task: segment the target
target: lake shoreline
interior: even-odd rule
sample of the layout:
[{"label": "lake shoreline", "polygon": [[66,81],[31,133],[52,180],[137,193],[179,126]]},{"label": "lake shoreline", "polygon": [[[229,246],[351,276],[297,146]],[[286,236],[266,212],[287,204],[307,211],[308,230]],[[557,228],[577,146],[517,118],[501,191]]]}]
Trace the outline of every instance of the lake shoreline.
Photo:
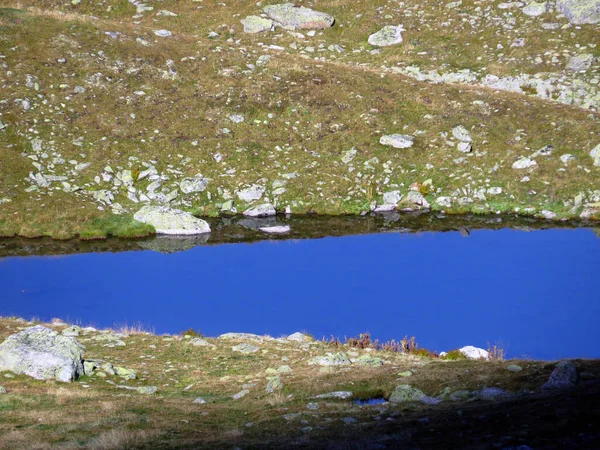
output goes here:
[{"label": "lake shoreline", "polygon": [[[117,445],[133,448],[220,448],[236,445],[264,448],[323,448],[369,442],[395,446],[420,444],[432,448],[443,448],[468,432],[471,442],[497,442],[541,448],[566,439],[579,444],[599,441],[598,434],[585,427],[599,418],[582,413],[600,397],[600,359],[548,362],[528,360],[492,361],[462,359],[442,361],[411,351],[374,350],[363,338],[343,343],[316,341],[301,332],[278,339],[249,334],[227,333],[217,338],[204,338],[189,330],[178,335],[155,335],[141,329],[101,330],[76,327],[62,322],[38,323],[15,318],[0,318],[0,341],[41,325],[60,339],[75,340],[83,344],[83,373],[73,383],[37,379],[4,371],[0,383],[8,393],[0,394],[1,411],[0,435],[10,448],[18,448],[18,442],[79,442],[86,448],[99,445],[99,440],[116,439]],[[572,383],[556,384],[558,367],[569,367]],[[44,427],[26,427],[28,413],[36,415]],[[547,415],[556,405],[558,415],[550,433]],[[358,406],[354,401],[383,398],[382,404]],[[512,419],[501,427],[498,423],[508,414]],[[107,418],[118,417],[116,423]]]}]

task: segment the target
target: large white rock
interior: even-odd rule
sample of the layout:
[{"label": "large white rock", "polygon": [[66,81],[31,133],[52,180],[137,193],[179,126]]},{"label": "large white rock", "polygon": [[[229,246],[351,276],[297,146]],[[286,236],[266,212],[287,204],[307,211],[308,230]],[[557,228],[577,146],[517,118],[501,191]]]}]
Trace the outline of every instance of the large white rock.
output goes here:
[{"label": "large white rock", "polygon": [[155,228],[157,234],[182,235],[191,235],[207,233],[211,232],[209,224],[205,221],[195,217],[191,214],[180,210],[162,206],[145,206],[134,214],[134,220],[151,225]]},{"label": "large white rock", "polygon": [[515,169],[520,170],[530,168],[538,165],[536,161],[526,157],[521,157],[521,158],[514,163],[513,162],[512,168]]},{"label": "large white rock", "polygon": [[574,24],[591,24],[600,23],[600,0],[558,0],[556,6],[558,11],[566,16],[569,21]]},{"label": "large white rock", "polygon": [[238,191],[237,195],[240,200],[247,202],[250,202],[261,199],[265,191],[265,187],[260,185],[253,185],[249,187]]},{"label": "large white rock", "polygon": [[458,350],[462,353],[469,359],[489,359],[489,354],[486,350],[472,346],[466,346]]},{"label": "large white rock", "polygon": [[271,20],[285,29],[293,30],[296,29],[322,29],[331,27],[335,21],[334,17],[326,13],[317,11],[301,6],[296,6],[292,3],[286,3],[277,5],[269,5],[264,7],[263,10]]},{"label": "large white rock", "polygon": [[543,14],[547,11],[547,2],[537,2],[533,1],[526,6],[522,10],[524,14],[531,17],[535,17],[539,16]]},{"label": "large white rock", "polygon": [[71,337],[64,336],[48,328],[41,326],[36,326],[24,330],[7,338],[0,346],[0,371],[8,371],[18,374],[28,375],[36,379],[45,380],[53,379],[64,382],[72,381],[85,373],[82,358],[83,346]]}]

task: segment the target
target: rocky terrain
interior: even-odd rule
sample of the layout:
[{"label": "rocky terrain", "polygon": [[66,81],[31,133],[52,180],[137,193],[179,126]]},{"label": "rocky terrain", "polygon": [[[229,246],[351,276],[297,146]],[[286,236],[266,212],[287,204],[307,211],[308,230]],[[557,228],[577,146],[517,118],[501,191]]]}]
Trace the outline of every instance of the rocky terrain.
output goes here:
[{"label": "rocky terrain", "polygon": [[574,218],[597,220],[600,209],[600,62],[598,1],[499,2],[491,0],[443,2],[437,0],[353,2],[330,0],[284,4],[272,1],[223,3],[195,0],[165,2],[110,0],[96,2],[43,0],[14,2],[2,0],[0,12],[0,235],[98,238],[147,235],[155,232],[206,233],[207,222],[195,218],[224,215],[269,216],[280,213],[359,214],[420,210],[483,214],[509,213],[554,220]]},{"label": "rocky terrain", "polygon": [[14,318],[0,318],[0,449],[90,448],[97,449],[144,448],[405,448],[597,448],[600,441],[598,407],[600,364],[595,360],[545,362],[524,360],[502,361],[496,348],[489,352],[472,346],[437,355],[419,348],[413,337],[381,344],[364,335],[341,342],[334,340],[318,340],[299,332],[279,338],[242,333],[227,333],[215,338],[206,338],[191,329],[178,335],[158,335],[131,327],[113,331],[70,325],[57,319],[50,323],[36,323]]}]

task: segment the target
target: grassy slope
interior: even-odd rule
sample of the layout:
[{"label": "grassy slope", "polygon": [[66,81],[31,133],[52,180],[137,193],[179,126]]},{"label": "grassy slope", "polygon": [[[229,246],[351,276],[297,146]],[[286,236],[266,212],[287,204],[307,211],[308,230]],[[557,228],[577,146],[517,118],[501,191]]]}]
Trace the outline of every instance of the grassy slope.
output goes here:
[{"label": "grassy slope", "polygon": [[[318,366],[307,365],[312,357],[340,349],[321,342],[304,349],[299,344],[268,341],[257,344],[261,351],[247,355],[232,352],[231,346],[239,342],[209,339],[217,348],[193,347],[178,336],[159,336],[134,332],[123,338],[126,346],[110,348],[92,338],[101,332],[86,332],[76,339],[86,345],[85,358],[103,360],[138,371],[138,380],[124,381],[115,376],[89,376],[70,384],[36,381],[24,376],[2,379],[2,384],[10,393],[0,395],[0,448],[12,449],[29,448],[227,448],[232,445],[267,448],[274,447],[330,448],[333,444],[346,448],[366,448],[374,442],[410,443],[411,435],[430,442],[429,447],[444,447],[464,434],[484,444],[504,438],[505,445],[527,442],[531,445],[555,442],[556,435],[576,436],[575,429],[584,433],[576,439],[589,439],[593,432],[586,424],[598,422],[597,412],[593,413],[585,402],[578,404],[579,412],[570,414],[570,400],[560,396],[538,396],[532,392],[514,402],[444,402],[434,407],[411,404],[357,407],[346,400],[313,400],[314,395],[339,390],[351,390],[356,397],[389,396],[396,385],[409,383],[430,395],[438,395],[444,388],[477,390],[483,387],[499,387],[514,393],[540,390],[554,364],[520,360],[524,372],[513,373],[506,370],[507,362],[461,361],[441,361],[390,352],[370,352],[388,361],[383,367],[371,368],[355,366],[321,374]],[[266,394],[267,368],[277,368],[285,363],[294,370],[282,375],[283,390]],[[0,319],[0,341],[28,324],[14,319]],[[546,431],[548,403],[560,402],[565,421],[551,420],[553,428]],[[106,381],[133,386],[159,386],[157,394],[149,396],[117,388]],[[579,370],[597,378],[600,373],[598,361],[576,361]],[[247,395],[240,400],[230,399],[246,384],[252,384]],[[501,426],[507,413],[516,418],[525,411],[526,417]],[[359,421],[357,425],[345,425],[340,419],[351,416]],[[465,420],[455,424],[457,408],[464,412]],[[414,372],[410,378],[402,378],[397,375],[407,370]],[[319,410],[308,410],[306,405],[311,402],[319,404]],[[295,418],[287,421],[283,416],[290,413],[301,413]],[[343,347],[345,352],[367,353],[363,350]],[[193,404],[192,400],[201,396],[207,404]],[[584,386],[591,402],[597,395]],[[571,398],[580,398],[580,390],[568,393]],[[45,324],[60,331],[64,326]],[[485,415],[490,415],[490,427],[486,425]],[[418,422],[425,417],[431,419],[430,423]]]},{"label": "grassy slope", "polygon": [[[593,166],[588,151],[600,142],[598,117],[580,109],[518,95],[460,86],[423,84],[402,76],[382,73],[380,66],[417,64],[424,68],[447,66],[451,70],[485,64],[501,75],[518,71],[559,70],[555,67],[529,67],[527,61],[559,44],[567,56],[578,45],[593,42],[594,27],[547,32],[522,22],[513,33],[526,36],[534,45],[512,51],[517,64],[491,53],[480,44],[503,27],[490,25],[470,34],[458,19],[481,5],[467,0],[460,11],[440,11],[435,2],[410,3],[408,10],[426,10],[424,15],[402,13],[385,2],[349,5],[339,1],[315,3],[315,7],[335,13],[338,25],[309,39],[310,46],[341,44],[347,48],[343,55],[318,51],[319,61],[306,51],[287,47],[295,38],[285,33],[244,35],[238,20],[259,10],[252,1],[223,6],[214,2],[170,2],[163,7],[179,14],[178,18],[157,16],[155,11],[134,18],[135,8],[126,1],[82,3],[76,6],[45,0],[29,12],[5,9],[0,11],[3,99],[0,120],[9,125],[0,135],[0,198],[13,200],[0,206],[0,234],[65,238],[80,233],[86,236],[147,234],[150,230],[129,224],[129,217],[138,208],[121,188],[114,199],[125,208],[124,219],[115,225],[110,208],[94,201],[88,191],[110,188],[112,183],[94,182],[108,163],[114,169],[144,170],[143,162],[154,161],[158,171],[170,177],[165,190],[175,190],[180,178],[200,173],[211,180],[206,192],[179,197],[172,204],[200,215],[217,215],[221,203],[241,188],[257,183],[268,187],[264,199],[274,200],[270,183],[289,173],[297,172],[277,201],[278,210],[290,205],[294,213],[342,214],[363,212],[386,191],[397,189],[405,194],[411,184],[432,180],[428,201],[440,196],[463,197],[488,187],[503,187],[504,193],[464,207],[454,203],[453,212],[491,212],[530,208],[530,215],[546,208],[566,217],[576,194],[583,191],[589,200],[598,186],[598,168]],[[53,169],[55,175],[64,175],[83,190],[67,194],[59,182],[33,193],[24,193],[32,167],[30,140],[41,137],[46,153],[58,152],[64,160],[90,163],[89,167],[77,173],[68,162]],[[409,31],[405,44],[371,55],[365,38],[380,26],[401,21]],[[463,155],[439,136],[461,123],[471,130],[476,152],[457,162]],[[410,150],[394,150],[377,144],[382,133],[417,133],[416,145]],[[536,158],[540,166],[530,172],[511,169],[512,162],[546,145],[555,146],[553,156]],[[342,153],[355,146],[359,150],[351,169],[340,161]],[[25,86],[27,73],[39,77],[39,92]],[[163,28],[173,31],[173,38],[158,38],[152,31]],[[266,65],[251,68],[264,53],[273,57]],[[558,156],[570,152],[577,159],[565,166]],[[245,122],[235,125],[227,117],[232,114],[243,114]],[[265,49],[260,43],[286,46],[286,52]],[[454,20],[454,27],[436,27],[436,22]],[[135,188],[144,192],[148,180],[136,181]],[[18,99],[28,99],[33,107],[25,111]],[[139,36],[152,44],[144,47],[135,41]],[[29,7],[27,1],[17,5],[4,1],[4,6]],[[108,31],[122,33],[117,40],[105,35]],[[75,86],[85,86],[85,93],[73,94]],[[238,212],[249,206],[236,199]],[[220,33],[215,39],[206,38],[211,30]],[[224,158],[220,163],[212,157],[218,153]],[[528,173],[531,182],[519,182]]]}]

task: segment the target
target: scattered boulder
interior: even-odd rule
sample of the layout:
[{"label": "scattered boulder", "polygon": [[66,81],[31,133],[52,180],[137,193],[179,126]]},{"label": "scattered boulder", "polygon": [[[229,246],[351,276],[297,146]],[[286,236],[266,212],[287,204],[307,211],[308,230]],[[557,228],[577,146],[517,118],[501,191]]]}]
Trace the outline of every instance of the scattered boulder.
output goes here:
[{"label": "scattered boulder", "polygon": [[237,194],[238,198],[243,201],[250,202],[261,199],[265,191],[265,187],[258,185],[251,185],[253,186],[240,190]]},{"label": "scattered boulder", "polygon": [[188,341],[189,344],[194,346],[205,347],[214,347],[216,346],[203,339],[198,337],[194,337]]},{"label": "scattered boulder", "polygon": [[430,205],[422,194],[418,191],[410,190],[407,195],[403,202],[404,203],[410,205],[416,205],[425,208],[429,208]]},{"label": "scattered boulder", "polygon": [[274,27],[273,21],[269,19],[264,18],[257,16],[252,15],[247,17],[241,21],[242,25],[244,26],[243,31],[247,33],[254,34],[272,30]]},{"label": "scattered boulder", "polygon": [[400,149],[404,149],[412,147],[414,144],[414,137],[409,135],[393,134],[389,135],[385,135],[380,138],[380,145],[391,146]]},{"label": "scattered boulder", "polygon": [[549,390],[569,388],[575,386],[578,382],[578,377],[575,365],[569,361],[561,361],[556,366],[550,376],[548,381],[542,386],[542,390]]},{"label": "scattered boulder", "polygon": [[312,359],[308,364],[317,364],[321,366],[329,366],[350,365],[351,362],[347,355],[343,352],[339,352],[334,354],[329,354],[325,356],[319,356]]},{"label": "scattered boulder", "polygon": [[203,404],[207,403],[206,400],[201,397],[198,397],[192,401],[192,403],[197,404]]},{"label": "scattered boulder", "polygon": [[153,226],[158,234],[181,235],[187,235],[207,233],[211,232],[209,224],[205,221],[195,217],[191,214],[180,210],[162,206],[145,206],[134,214],[134,219],[140,222],[148,224]]},{"label": "scattered boulder", "polygon": [[268,382],[265,391],[268,393],[272,393],[276,391],[281,390],[283,387],[283,383],[280,377],[278,376],[271,378]]},{"label": "scattered boulder", "polygon": [[521,158],[514,163],[513,162],[512,168],[515,169],[520,170],[529,168],[537,166],[537,162],[527,157],[521,157]]},{"label": "scattered boulder", "polygon": [[402,43],[403,39],[402,36],[402,32],[405,31],[402,25],[396,26],[385,26],[379,31],[369,36],[368,41],[370,45],[381,47],[393,45],[397,44]]},{"label": "scattered boulder", "polygon": [[344,164],[349,164],[354,158],[357,154],[357,150],[354,147],[349,150],[348,150],[343,154],[341,159]]},{"label": "scattered boulder", "polygon": [[265,203],[250,208],[244,211],[242,215],[249,217],[263,217],[274,216],[276,215],[276,211],[273,205],[269,203]]},{"label": "scattered boulder", "polygon": [[122,367],[115,366],[114,369],[115,374],[120,377],[125,379],[128,380],[136,379],[137,375],[135,371],[131,369],[129,369]]},{"label": "scattered boulder", "polygon": [[136,391],[141,394],[142,394],[150,395],[156,393],[158,389],[158,387],[154,386],[144,386],[136,388]]},{"label": "scattered boulder", "polygon": [[84,347],[71,337],[59,335],[56,331],[42,326],[36,326],[24,330],[7,338],[0,346],[0,371],[8,371],[18,374],[24,374],[40,380],[48,380],[53,379],[64,382],[70,382],[84,374],[82,355]]},{"label": "scattered boulder", "polygon": [[195,177],[189,178],[184,178],[179,184],[181,190],[184,194],[188,194],[192,193],[201,192],[205,190],[208,184],[208,180],[198,173]]},{"label": "scattered boulder", "polygon": [[576,55],[570,58],[566,66],[566,70],[573,72],[584,72],[590,69],[595,60],[595,56],[589,52],[584,54]]},{"label": "scattered boulder", "polygon": [[570,23],[575,24],[593,24],[600,23],[600,0],[558,0],[556,6],[557,10],[566,16]]},{"label": "scattered boulder", "polygon": [[463,354],[469,359],[489,359],[489,354],[486,350],[472,346],[466,346],[458,350]]},{"label": "scattered boulder", "polygon": [[593,165],[599,167],[600,167],[600,144],[590,151],[590,156],[593,160]]},{"label": "scattered boulder", "polygon": [[407,384],[405,384],[396,386],[389,399],[390,403],[413,402],[417,401],[426,404],[436,404],[440,402],[440,400],[430,397],[426,396],[423,392]]},{"label": "scattered boulder", "polygon": [[452,133],[455,138],[460,141],[457,146],[458,150],[463,153],[470,153],[472,150],[472,138],[469,132],[463,125],[453,128]]},{"label": "scattered boulder", "polygon": [[246,389],[243,390],[231,396],[234,400],[236,400],[240,399],[249,393],[250,391]]},{"label": "scattered boulder", "polygon": [[290,3],[275,5],[264,6],[263,10],[267,15],[271,19],[278,25],[285,29],[291,30],[300,29],[324,29],[333,26],[335,21],[334,17],[328,14],[310,9],[302,6],[296,6]]}]

